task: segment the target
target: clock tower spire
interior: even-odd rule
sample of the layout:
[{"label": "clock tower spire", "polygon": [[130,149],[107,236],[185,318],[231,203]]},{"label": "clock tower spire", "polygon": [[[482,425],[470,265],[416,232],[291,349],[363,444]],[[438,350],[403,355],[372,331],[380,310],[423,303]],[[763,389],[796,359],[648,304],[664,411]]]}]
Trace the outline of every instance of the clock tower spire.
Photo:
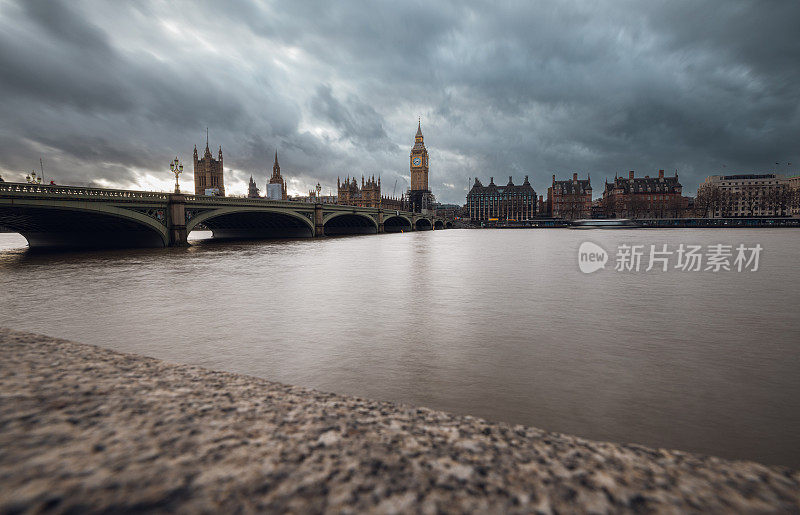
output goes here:
[{"label": "clock tower spire", "polygon": [[415,136],[415,141],[410,154],[411,191],[429,191],[428,182],[428,176],[429,172],[428,163],[428,153],[424,143],[424,139],[421,128],[421,118],[418,122],[418,129]]},{"label": "clock tower spire", "polygon": [[407,197],[413,211],[418,212],[423,212],[432,209],[435,199],[430,190],[429,185],[429,159],[427,150],[424,143],[424,139],[421,128],[421,119],[418,119],[418,127],[413,146],[410,153],[410,165],[411,185]]}]

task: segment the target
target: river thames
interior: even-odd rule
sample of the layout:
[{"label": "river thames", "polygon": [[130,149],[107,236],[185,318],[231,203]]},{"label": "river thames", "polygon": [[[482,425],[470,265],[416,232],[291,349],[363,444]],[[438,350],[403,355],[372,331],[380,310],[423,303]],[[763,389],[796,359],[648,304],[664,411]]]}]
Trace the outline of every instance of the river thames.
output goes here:
[{"label": "river thames", "polygon": [[[391,400],[603,440],[627,442],[800,467],[800,275],[797,271],[800,234],[793,229],[620,230],[457,230],[283,241],[211,242],[198,232],[190,248],[32,253],[18,234],[0,234],[0,325],[178,362],[254,375],[281,382],[382,400]],[[614,270],[614,253],[621,244],[676,248],[680,244],[762,246],[758,271],[683,271],[672,267],[639,272]],[[578,247],[589,240],[610,253],[606,269],[587,275],[578,270]]]}]

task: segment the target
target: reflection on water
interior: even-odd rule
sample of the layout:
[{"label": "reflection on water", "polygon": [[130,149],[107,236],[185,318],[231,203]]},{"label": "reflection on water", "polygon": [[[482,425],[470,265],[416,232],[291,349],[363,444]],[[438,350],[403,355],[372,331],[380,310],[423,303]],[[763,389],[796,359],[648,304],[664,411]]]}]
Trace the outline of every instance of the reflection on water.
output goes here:
[{"label": "reflection on water", "polygon": [[[20,236],[0,233],[0,324],[179,362],[229,370],[326,390],[416,404],[605,440],[626,441],[800,467],[799,284],[795,264],[800,248],[794,229],[594,231],[548,230],[459,230],[307,240],[217,243],[201,241],[189,248],[36,254],[27,252]],[[577,267],[577,246],[588,239],[613,252],[618,244],[741,243],[764,246],[758,273],[618,273],[607,270],[584,276]]]}]

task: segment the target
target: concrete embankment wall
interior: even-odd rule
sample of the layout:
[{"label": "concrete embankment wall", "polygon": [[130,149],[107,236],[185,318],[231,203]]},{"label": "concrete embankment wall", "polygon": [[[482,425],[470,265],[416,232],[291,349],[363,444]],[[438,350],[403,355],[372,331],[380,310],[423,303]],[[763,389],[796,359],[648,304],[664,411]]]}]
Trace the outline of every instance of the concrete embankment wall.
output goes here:
[{"label": "concrete embankment wall", "polygon": [[55,512],[174,510],[193,512],[273,511],[314,512],[351,510],[355,512],[532,512],[618,511],[728,512],[800,512],[800,473],[786,469],[643,447],[596,442],[521,426],[507,425],[420,408],[324,393],[245,376],[172,363],[0,328],[0,512],[51,510]]}]

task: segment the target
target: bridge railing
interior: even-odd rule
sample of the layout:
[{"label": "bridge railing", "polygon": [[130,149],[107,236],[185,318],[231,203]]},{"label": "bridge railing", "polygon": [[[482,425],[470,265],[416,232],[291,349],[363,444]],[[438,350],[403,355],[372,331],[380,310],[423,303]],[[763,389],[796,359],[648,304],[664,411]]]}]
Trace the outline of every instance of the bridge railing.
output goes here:
[{"label": "bridge railing", "polygon": [[265,205],[279,207],[292,207],[296,208],[300,206],[308,207],[313,209],[314,204],[276,200],[261,198],[235,197],[210,196],[197,195],[184,195],[186,203],[199,204],[222,205],[248,205],[263,206]]},{"label": "bridge railing", "polygon": [[[96,199],[169,201],[171,193],[153,192],[72,186],[51,185],[5,182],[0,182],[0,194],[9,193],[27,196],[43,196]],[[216,206],[227,205],[235,205],[270,206],[293,209],[303,208],[313,209],[314,204],[294,201],[273,200],[262,198],[228,197],[193,195],[183,195],[187,204]],[[340,211],[344,212],[355,211],[376,214],[382,210],[384,214],[397,213],[407,216],[414,215],[410,212],[395,209],[361,207],[339,204],[324,204],[324,210],[329,211]]]},{"label": "bridge railing", "polygon": [[[264,198],[230,197],[193,195],[184,195],[187,204],[216,205],[242,205],[265,206],[299,209],[300,208],[313,209],[314,203],[306,202],[282,200],[275,200]],[[410,215],[413,213],[405,211],[383,208],[359,207],[350,205],[325,203],[323,206],[326,211],[338,211],[347,212],[356,211],[370,213],[377,213],[382,210],[385,214],[397,212],[406,215]]]},{"label": "bridge railing", "polygon": [[36,195],[77,197],[88,198],[141,199],[166,201],[170,198],[168,193],[110,189],[72,186],[48,185],[44,185],[21,183],[0,182],[0,193],[18,193]]}]

